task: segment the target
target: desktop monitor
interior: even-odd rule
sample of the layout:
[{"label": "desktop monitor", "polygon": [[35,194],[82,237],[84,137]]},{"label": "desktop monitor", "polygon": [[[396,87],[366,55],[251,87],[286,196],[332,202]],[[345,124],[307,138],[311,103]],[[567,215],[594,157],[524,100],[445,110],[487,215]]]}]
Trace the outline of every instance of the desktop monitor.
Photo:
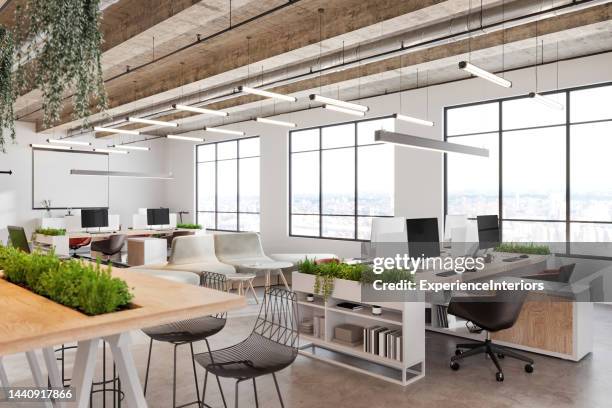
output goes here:
[{"label": "desktop monitor", "polygon": [[371,258],[376,257],[380,257],[385,258],[390,257],[394,257],[398,254],[402,255],[407,253],[406,228],[405,218],[401,217],[381,217],[372,219],[372,223],[370,243],[370,252],[366,255]]},{"label": "desktop monitor", "polygon": [[25,228],[14,226],[7,226],[9,237],[10,245],[27,253],[30,253],[30,249],[24,229]]},{"label": "desktop monitor", "polygon": [[426,258],[439,257],[440,255],[440,245],[438,225],[438,218],[422,218],[418,219],[406,219],[408,246],[409,255],[416,258],[422,256]]},{"label": "desktop monitor", "polygon": [[482,249],[495,248],[500,242],[500,233],[498,215],[485,215],[483,216],[477,216],[477,224],[478,232],[479,248]]},{"label": "desktop monitor", "polygon": [[108,208],[100,208],[96,209],[81,209],[81,228],[97,228],[106,227],[109,225],[108,218]]},{"label": "desktop monitor", "polygon": [[445,221],[444,232],[444,241],[451,241],[452,237],[451,232],[453,228],[460,228],[467,227],[467,215],[446,215]]},{"label": "desktop monitor", "polygon": [[170,225],[169,214],[169,208],[157,208],[153,209],[148,207],[147,212],[147,225]]}]

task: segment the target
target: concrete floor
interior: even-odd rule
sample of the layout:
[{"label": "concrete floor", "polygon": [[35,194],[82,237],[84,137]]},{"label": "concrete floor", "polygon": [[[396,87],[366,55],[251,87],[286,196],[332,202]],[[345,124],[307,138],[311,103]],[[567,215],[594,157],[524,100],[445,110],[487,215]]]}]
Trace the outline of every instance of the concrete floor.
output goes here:
[{"label": "concrete floor", "polygon": [[[495,369],[491,362],[478,357],[467,359],[457,373],[448,368],[448,360],[458,339],[449,336],[428,332],[426,344],[426,378],[410,386],[403,387],[308,358],[299,355],[293,366],[277,374],[286,407],[345,407],[358,408],[393,407],[428,408],[521,407],[554,408],[571,407],[608,408],[612,406],[612,306],[595,305],[594,352],[577,363],[534,355],[536,369],[533,374],[525,374],[522,363],[508,358],[502,361],[506,380],[500,384],[494,380]],[[151,408],[167,408],[171,406],[172,346],[156,342],[147,399]],[[222,347],[241,340],[251,331],[257,306],[251,305],[245,310],[232,314],[225,329],[210,340],[213,348]],[[179,404],[191,401],[194,396],[193,376],[187,346],[179,350],[178,386]],[[6,368],[15,385],[31,384],[24,355],[15,355],[5,359]],[[280,407],[271,376],[258,379],[259,402],[261,407]],[[142,379],[144,375],[148,340],[142,333],[133,334],[133,351]],[[240,407],[255,407],[251,382],[241,384]],[[222,407],[217,385],[209,379],[206,402],[215,407]],[[234,381],[222,380],[229,407],[234,404]],[[94,401],[94,408],[102,407],[100,398]],[[202,344],[197,344],[196,351],[204,351]],[[203,378],[203,371],[199,370],[200,384]]]}]

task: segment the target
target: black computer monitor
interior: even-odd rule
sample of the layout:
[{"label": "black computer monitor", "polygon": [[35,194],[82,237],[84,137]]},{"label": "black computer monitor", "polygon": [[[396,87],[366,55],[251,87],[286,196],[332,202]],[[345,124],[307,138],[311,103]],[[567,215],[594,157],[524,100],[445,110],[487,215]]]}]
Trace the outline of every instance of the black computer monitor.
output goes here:
[{"label": "black computer monitor", "polygon": [[93,228],[108,227],[109,224],[108,219],[108,208],[98,208],[96,209],[81,209],[81,224],[82,228]]},{"label": "black computer monitor", "polygon": [[500,242],[500,235],[499,220],[497,215],[484,215],[482,216],[477,216],[477,223],[479,244],[479,248],[482,249],[495,248]]},{"label": "black computer monitor", "polygon": [[147,212],[147,225],[166,225],[170,224],[169,215],[169,208],[157,208],[153,209],[148,207]]},{"label": "black computer monitor", "polygon": [[438,218],[420,218],[418,219],[407,219],[406,222],[407,227],[408,249],[410,257],[416,258],[422,256],[426,258],[439,257],[440,255],[440,244],[438,224]]},{"label": "black computer monitor", "polygon": [[9,240],[10,244],[14,247],[19,249],[27,253],[30,253],[30,249],[24,229],[25,228],[14,226],[8,226]]}]

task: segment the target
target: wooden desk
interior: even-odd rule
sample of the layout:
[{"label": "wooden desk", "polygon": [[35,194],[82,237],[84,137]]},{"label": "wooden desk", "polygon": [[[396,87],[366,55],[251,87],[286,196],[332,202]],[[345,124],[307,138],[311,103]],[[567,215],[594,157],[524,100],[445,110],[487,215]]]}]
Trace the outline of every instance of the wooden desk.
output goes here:
[{"label": "wooden desk", "polygon": [[132,236],[149,236],[161,234],[170,234],[175,231],[198,231],[200,230],[178,229],[157,230],[147,229],[140,229],[136,230],[132,229],[122,230],[110,232],[93,233],[85,232],[69,232],[68,234],[69,238],[85,238],[90,237],[95,240],[101,239],[105,239],[112,235],[125,235],[129,237]]},{"label": "wooden desk", "polygon": [[[130,407],[142,408],[147,406],[129,347],[129,331],[221,312],[242,307],[246,304],[244,297],[223,292],[169,281],[125,269],[113,268],[113,275],[124,279],[133,290],[135,308],[118,312],[96,316],[88,316],[0,279],[0,308],[2,315],[0,322],[0,356],[21,352],[31,352],[36,349],[42,349],[52,382],[59,386],[60,382],[53,346],[65,343],[78,342],[78,347],[73,376],[77,400],[68,405],[81,408],[87,407],[99,341],[103,339],[110,345],[117,368],[125,389],[127,402]],[[47,386],[44,377],[41,386]]]}]

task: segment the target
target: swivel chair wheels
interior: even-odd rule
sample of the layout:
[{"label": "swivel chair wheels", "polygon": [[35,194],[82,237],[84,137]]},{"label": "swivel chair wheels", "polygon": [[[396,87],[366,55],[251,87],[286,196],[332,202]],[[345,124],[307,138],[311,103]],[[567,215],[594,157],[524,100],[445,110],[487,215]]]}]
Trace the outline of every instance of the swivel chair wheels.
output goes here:
[{"label": "swivel chair wheels", "polygon": [[459,370],[460,366],[457,362],[451,362],[450,364],[450,368],[454,371],[455,371]]},{"label": "swivel chair wheels", "polygon": [[501,382],[505,381],[504,380],[504,376],[502,372],[497,372],[496,375],[496,381]]},{"label": "swivel chair wheels", "polygon": [[532,373],[534,370],[533,364],[526,364],[524,368],[527,373]]},{"label": "swivel chair wheels", "polygon": [[497,357],[500,359],[504,359],[505,358],[505,354],[501,353],[497,353]]},{"label": "swivel chair wheels", "polygon": [[463,353],[460,349],[456,349],[455,351],[455,355],[458,356],[462,354]]}]

